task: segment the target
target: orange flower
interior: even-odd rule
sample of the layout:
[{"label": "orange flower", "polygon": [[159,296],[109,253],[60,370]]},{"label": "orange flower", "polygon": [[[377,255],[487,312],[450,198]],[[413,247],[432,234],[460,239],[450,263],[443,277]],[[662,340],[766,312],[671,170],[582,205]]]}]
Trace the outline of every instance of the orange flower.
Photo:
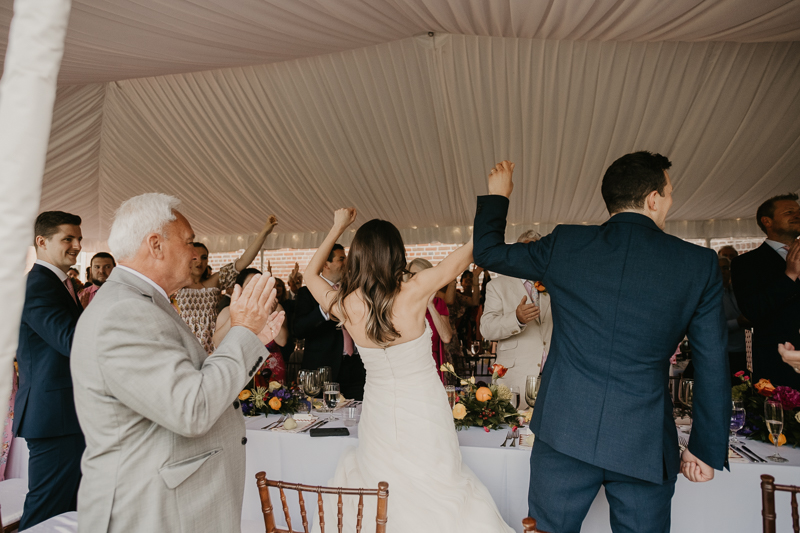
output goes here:
[{"label": "orange flower", "polygon": [[497,374],[498,377],[503,377],[507,372],[508,368],[507,368],[502,365],[498,364],[494,364],[490,366],[490,371],[492,375]]},{"label": "orange flower", "polygon": [[539,292],[541,293],[546,292],[546,289],[544,285],[539,281],[535,281],[534,284],[535,289]]},{"label": "orange flower", "polygon": [[770,397],[774,394],[775,388],[769,380],[761,378],[758,382],[754,384],[755,389],[763,396]]},{"label": "orange flower", "polygon": [[479,402],[485,402],[491,400],[492,396],[491,390],[487,387],[481,387],[476,390],[475,397]]},{"label": "orange flower", "polygon": [[252,394],[249,390],[244,390],[239,394],[238,398],[240,401],[244,401],[250,398]]},{"label": "orange flower", "polygon": [[270,399],[268,403],[271,409],[278,411],[281,407],[281,402],[280,398],[276,397],[274,397]]},{"label": "orange flower", "polygon": [[452,412],[454,418],[459,420],[464,419],[467,413],[466,407],[462,403],[458,403],[454,405]]}]

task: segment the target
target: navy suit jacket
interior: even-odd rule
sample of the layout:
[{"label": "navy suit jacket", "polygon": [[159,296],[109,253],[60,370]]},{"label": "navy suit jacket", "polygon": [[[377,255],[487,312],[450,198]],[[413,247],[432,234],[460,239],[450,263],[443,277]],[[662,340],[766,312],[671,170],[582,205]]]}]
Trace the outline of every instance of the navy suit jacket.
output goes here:
[{"label": "navy suit jacket", "polygon": [[35,264],[27,276],[25,301],[21,319],[17,357],[19,369],[19,387],[16,395],[13,427],[14,435],[26,438],[46,438],[81,433],[75,409],[69,358],[76,324],[82,311],[80,304],[75,302],[57,275],[45,267]]},{"label": "navy suit jacket", "polygon": [[672,415],[673,408],[668,388],[669,360],[684,335],[689,334],[695,368],[694,425],[688,449],[701,460],[717,470],[727,465],[727,444],[731,405],[727,350],[727,329],[723,311],[721,278],[716,253],[663,233],[649,217],[633,213],[619,213],[601,226],[558,226],[551,234],[534,243],[504,244],[508,199],[501,196],[479,196],[473,234],[475,263],[485,269],[518,278],[541,280],[551,297],[553,324],[552,339],[531,424],[535,436],[562,453],[598,467],[659,484],[678,475],[680,463],[676,428]]},{"label": "navy suit jacket", "polygon": [[791,342],[795,347],[800,347],[800,280],[793,281],[785,274],[786,262],[772,247],[765,243],[758,248],[735,258],[732,263],[732,283],[734,292],[742,314],[753,323],[753,368],[754,378],[767,378],[776,386],[781,385],[800,390],[800,375],[781,359],[777,347],[778,343]]},{"label": "navy suit jacket", "polygon": [[319,305],[306,286],[299,289],[295,299],[294,317],[292,325],[294,337],[305,339],[302,369],[315,369],[325,366],[331,367],[332,376],[334,381],[338,380],[343,358],[343,333],[336,320],[326,320],[322,314]]}]

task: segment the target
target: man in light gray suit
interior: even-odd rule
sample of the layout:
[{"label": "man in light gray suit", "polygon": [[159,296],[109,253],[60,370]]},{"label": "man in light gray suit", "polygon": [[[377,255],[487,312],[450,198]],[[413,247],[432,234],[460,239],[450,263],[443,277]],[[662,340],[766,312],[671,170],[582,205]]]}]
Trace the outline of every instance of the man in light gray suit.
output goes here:
[{"label": "man in light gray suit", "polygon": [[271,312],[275,305],[274,280],[266,274],[243,290],[237,285],[231,302],[231,330],[215,352],[209,356],[169,301],[168,295],[191,282],[190,264],[195,255],[194,236],[188,221],[177,211],[178,199],[154,192],[127,200],[118,210],[109,236],[109,248],[120,261],[77,325],[71,358],[76,409],[86,440],[78,502],[79,532],[239,532],[245,465],[245,426],[236,397],[268,355],[264,345],[271,341],[283,321],[283,314]]}]

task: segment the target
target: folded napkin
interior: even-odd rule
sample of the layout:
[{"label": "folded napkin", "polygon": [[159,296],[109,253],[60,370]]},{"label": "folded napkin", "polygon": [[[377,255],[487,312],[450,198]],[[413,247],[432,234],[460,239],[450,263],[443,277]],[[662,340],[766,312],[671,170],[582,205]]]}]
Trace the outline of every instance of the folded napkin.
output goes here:
[{"label": "folded napkin", "polygon": [[[336,411],[341,409],[353,403],[353,400],[348,400],[344,398],[341,394],[338,399],[338,402],[336,407],[331,410]],[[321,399],[314,399],[312,403],[314,409],[318,411],[322,411],[325,409],[325,405]]]},{"label": "folded napkin", "polygon": [[270,430],[272,431],[290,433],[297,433],[302,430],[306,428],[310,425],[316,422],[319,419],[316,416],[307,414],[296,414],[291,416],[297,424],[296,428],[289,430],[285,429],[283,424],[278,425]]},{"label": "folded napkin", "polygon": [[532,448],[535,438],[535,436],[527,426],[523,428],[519,428],[519,439],[518,446],[526,448]]}]

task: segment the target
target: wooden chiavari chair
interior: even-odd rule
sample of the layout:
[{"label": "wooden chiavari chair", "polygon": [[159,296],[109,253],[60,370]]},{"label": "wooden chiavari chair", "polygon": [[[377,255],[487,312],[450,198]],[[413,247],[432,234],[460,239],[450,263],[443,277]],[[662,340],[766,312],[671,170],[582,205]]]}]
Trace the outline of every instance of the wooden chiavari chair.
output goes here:
[{"label": "wooden chiavari chair", "polygon": [[[265,523],[266,533],[294,533],[289,509],[284,489],[297,491],[303,529],[304,533],[309,533],[310,529],[303,492],[316,493],[321,533],[325,532],[325,516],[323,506],[323,494],[333,494],[338,495],[338,504],[337,525],[338,533],[342,533],[343,527],[343,495],[355,495],[359,496],[356,533],[360,533],[362,526],[363,516],[364,496],[377,496],[376,533],[386,533],[388,498],[389,494],[387,482],[380,482],[377,489],[355,489],[322,487],[268,480],[264,471],[256,474],[257,484],[261,500]],[[275,487],[279,490],[281,502],[288,530],[276,528],[271,499],[269,493],[269,487]]]},{"label": "wooden chiavari chair", "polygon": [[536,528],[536,520],[530,517],[527,517],[522,520],[523,525],[523,529],[525,533],[547,533]]},{"label": "wooden chiavari chair", "polygon": [[800,486],[786,485],[779,485],[774,483],[774,477],[770,475],[761,475],[763,533],[776,533],[775,491],[783,491],[791,493],[791,504],[793,529],[795,533],[800,533],[800,515],[798,511],[797,494],[800,493]]}]

